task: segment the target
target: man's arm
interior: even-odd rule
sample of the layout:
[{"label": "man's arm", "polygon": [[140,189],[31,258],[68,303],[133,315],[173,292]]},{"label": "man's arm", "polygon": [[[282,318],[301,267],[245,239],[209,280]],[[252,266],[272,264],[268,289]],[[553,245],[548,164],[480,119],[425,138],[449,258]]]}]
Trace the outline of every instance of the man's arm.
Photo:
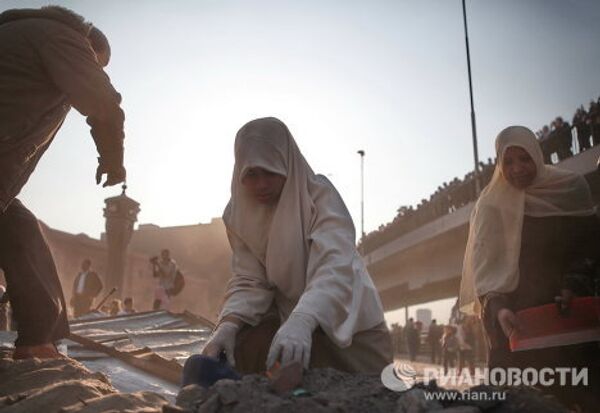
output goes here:
[{"label": "man's arm", "polygon": [[91,134],[95,142],[99,156],[99,164],[96,179],[99,184],[103,174],[108,174],[104,186],[117,184],[124,181],[126,173],[123,166],[124,114],[120,107],[121,98],[112,85],[109,78],[97,61],[95,54],[86,38],[69,29],[61,30],[56,29],[49,32],[45,40],[39,47],[40,55],[49,77],[57,88],[66,95],[68,102],[83,115],[87,117],[87,122],[91,127]]}]

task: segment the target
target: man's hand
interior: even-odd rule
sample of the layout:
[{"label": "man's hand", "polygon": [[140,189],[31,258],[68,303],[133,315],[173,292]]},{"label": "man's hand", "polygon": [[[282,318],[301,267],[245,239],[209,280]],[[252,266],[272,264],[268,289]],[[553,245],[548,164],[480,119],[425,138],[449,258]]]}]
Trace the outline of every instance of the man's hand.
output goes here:
[{"label": "man's hand", "polygon": [[[96,173],[96,183],[100,184],[103,174],[107,175],[106,181],[104,182],[103,187],[111,186],[125,181],[126,173],[123,160],[124,152],[123,142],[124,138],[123,124],[124,120],[124,114],[117,102],[113,102],[107,106],[105,105],[104,110],[94,114],[94,116],[88,116],[87,122],[91,127],[90,131],[96,146],[97,151],[99,155],[98,162],[98,167]],[[117,99],[120,101],[120,94]]]},{"label": "man's hand", "polygon": [[498,311],[497,318],[500,325],[506,337],[509,338],[512,333],[518,328],[518,324],[516,315],[510,309],[503,308]]},{"label": "man's hand", "polygon": [[103,162],[102,158],[98,158],[99,164],[96,171],[96,184],[100,184],[102,180],[103,175],[106,174],[107,176],[105,182],[103,183],[103,187],[112,186],[124,182],[126,178],[126,172],[125,168],[121,165],[111,165],[107,162]]},{"label": "man's hand", "polygon": [[307,369],[309,365],[312,342],[312,335],[318,324],[317,320],[313,316],[302,313],[292,313],[286,322],[280,328],[273,339],[267,358],[267,370],[270,370],[278,359],[283,367],[292,362],[299,362]]},{"label": "man's hand", "polygon": [[224,350],[228,361],[231,366],[235,366],[234,352],[236,335],[240,327],[240,325],[234,322],[228,321],[223,321],[212,334],[202,351],[202,354],[210,357],[219,358],[220,353]]}]

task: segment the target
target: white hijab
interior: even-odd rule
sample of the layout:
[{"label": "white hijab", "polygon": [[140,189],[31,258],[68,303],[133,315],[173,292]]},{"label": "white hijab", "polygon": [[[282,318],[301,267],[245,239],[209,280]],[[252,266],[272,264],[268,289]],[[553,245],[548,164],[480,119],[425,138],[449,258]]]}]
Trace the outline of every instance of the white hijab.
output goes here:
[{"label": "white hijab", "polygon": [[[234,277],[230,281],[221,318],[228,314],[235,314],[254,326],[260,319],[258,308],[264,309],[274,299],[283,322],[294,311],[307,313],[315,317],[325,332],[341,347],[349,346],[354,333],[374,327],[383,321],[383,312],[378,294],[355,247],[355,231],[350,215],[337,191],[325,177],[315,174],[304,158],[285,124],[274,118],[262,118],[247,123],[237,134],[235,144],[235,162],[231,188],[231,197],[223,216],[233,250],[233,265]],[[277,204],[272,206],[261,204],[246,193],[242,185],[242,179],[249,168],[258,167],[285,176],[286,180]]]},{"label": "white hijab", "polygon": [[[300,152],[286,125],[275,118],[263,118],[249,122],[237,133],[235,144],[235,162],[231,188],[232,195],[223,217],[228,230],[241,239],[261,264],[274,273],[288,274],[284,285],[280,285],[285,291],[298,289],[293,284],[303,280],[306,269],[305,256],[308,250],[307,235],[314,206],[308,190],[309,183],[313,185],[322,185]],[[246,193],[242,185],[242,180],[248,169],[258,167],[286,177],[286,181],[277,204],[273,206],[261,204]]]},{"label": "white hijab", "polygon": [[[589,187],[585,179],[578,174],[549,165],[544,164],[541,149],[533,132],[526,127],[512,126],[502,130],[496,139],[497,164],[491,181],[482,192],[471,215],[469,233],[463,265],[460,295],[460,310],[470,314],[479,313],[481,309],[478,297],[491,292],[505,293],[515,290],[519,281],[519,264],[523,219],[524,215],[535,217],[558,216],[585,216],[594,215],[595,211]],[[522,191],[509,184],[503,175],[501,166],[506,149],[512,146],[521,147],[532,157],[537,169],[537,174],[532,184]]]}]

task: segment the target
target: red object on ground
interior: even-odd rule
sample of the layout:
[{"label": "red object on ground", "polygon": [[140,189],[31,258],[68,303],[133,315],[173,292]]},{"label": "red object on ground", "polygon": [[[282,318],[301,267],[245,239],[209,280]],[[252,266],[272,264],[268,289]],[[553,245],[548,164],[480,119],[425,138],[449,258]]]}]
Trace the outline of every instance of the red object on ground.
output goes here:
[{"label": "red object on ground", "polygon": [[271,385],[277,394],[282,395],[291,391],[298,387],[302,384],[303,376],[303,368],[301,363],[295,362],[282,366],[277,361],[275,365],[266,375],[271,379]]},{"label": "red object on ground", "polygon": [[569,345],[596,341],[600,341],[600,297],[578,297],[573,299],[566,315],[560,315],[557,304],[550,304],[534,307],[519,311],[516,314],[518,321],[518,328],[510,337],[510,351],[519,351]]}]

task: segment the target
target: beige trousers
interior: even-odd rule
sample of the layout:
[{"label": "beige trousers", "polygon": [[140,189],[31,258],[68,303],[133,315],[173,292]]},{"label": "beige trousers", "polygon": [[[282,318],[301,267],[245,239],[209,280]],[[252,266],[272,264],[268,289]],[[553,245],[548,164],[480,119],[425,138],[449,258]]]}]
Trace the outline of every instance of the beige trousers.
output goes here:
[{"label": "beige trousers", "polygon": [[[384,322],[371,329],[357,333],[353,337],[352,344],[346,348],[339,348],[319,327],[313,334],[313,340],[311,352],[310,368],[324,368],[329,367],[352,373],[368,373],[379,374],[393,359],[391,338]],[[258,325],[254,327],[247,325],[243,327],[237,335],[235,352],[236,370],[244,374],[253,373],[263,373],[266,368],[266,360],[272,340],[280,325],[278,317],[274,315],[269,315]]]}]

